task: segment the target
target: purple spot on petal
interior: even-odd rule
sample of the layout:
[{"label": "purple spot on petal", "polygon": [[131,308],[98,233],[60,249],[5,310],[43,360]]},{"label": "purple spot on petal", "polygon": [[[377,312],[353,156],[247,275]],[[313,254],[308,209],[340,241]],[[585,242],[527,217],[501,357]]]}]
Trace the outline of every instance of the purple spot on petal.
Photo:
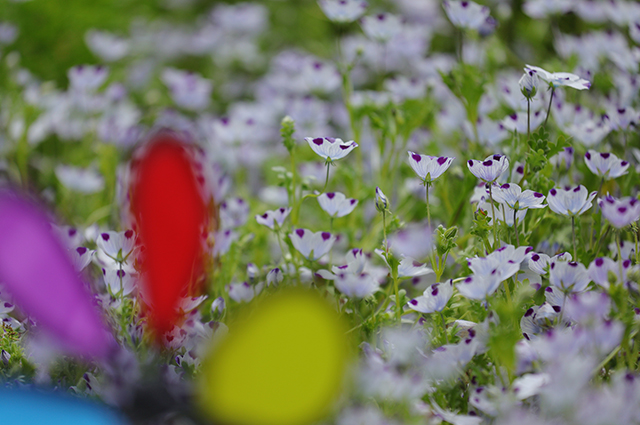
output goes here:
[{"label": "purple spot on petal", "polygon": [[447,160],[447,158],[445,157],[439,157],[437,161],[437,162],[439,165],[443,165]]},{"label": "purple spot on petal", "polygon": [[303,237],[305,232],[304,229],[297,229],[295,233],[301,238]]},{"label": "purple spot on petal", "polygon": [[414,153],[413,152],[411,156],[416,162],[420,162],[422,158],[421,155]]},{"label": "purple spot on petal", "polygon": [[316,138],[312,140],[314,144],[315,144],[319,146],[323,144],[324,143],[324,139],[320,138]]},{"label": "purple spot on petal", "polygon": [[326,194],[327,196],[327,198],[332,199],[335,197],[335,193],[331,192]]},{"label": "purple spot on petal", "polygon": [[322,234],[321,235],[323,240],[325,241],[329,239],[330,239],[331,235],[329,232],[322,232]]},{"label": "purple spot on petal", "polygon": [[87,248],[85,247],[78,247],[77,249],[76,247],[76,252],[81,255],[85,254],[87,250]]},{"label": "purple spot on petal", "polygon": [[110,235],[106,233],[102,233],[101,236],[104,241],[108,241],[110,239]]}]

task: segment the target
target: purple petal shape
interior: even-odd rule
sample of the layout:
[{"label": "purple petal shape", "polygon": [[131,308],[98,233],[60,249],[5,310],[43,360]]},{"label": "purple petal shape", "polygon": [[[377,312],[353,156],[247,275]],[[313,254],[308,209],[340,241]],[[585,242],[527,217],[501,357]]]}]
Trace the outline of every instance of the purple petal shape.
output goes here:
[{"label": "purple petal shape", "polygon": [[63,349],[71,353],[85,356],[106,357],[113,342],[97,310],[93,307],[91,298],[71,263],[65,250],[52,233],[46,215],[30,202],[16,194],[6,191],[0,194],[0,279],[11,294],[17,305],[36,320],[41,327],[57,338]]}]

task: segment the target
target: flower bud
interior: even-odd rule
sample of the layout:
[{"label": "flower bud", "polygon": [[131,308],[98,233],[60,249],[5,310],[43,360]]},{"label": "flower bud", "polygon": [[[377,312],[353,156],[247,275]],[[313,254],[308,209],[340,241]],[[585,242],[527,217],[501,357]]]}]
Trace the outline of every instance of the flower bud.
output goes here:
[{"label": "flower bud", "polygon": [[522,93],[527,99],[531,99],[535,96],[537,92],[538,78],[536,71],[529,69],[525,69],[525,72],[519,81],[520,88]]},{"label": "flower bud", "polygon": [[383,212],[388,211],[389,205],[388,199],[379,187],[376,187],[376,195],[375,199],[376,203],[376,207],[378,211]]}]

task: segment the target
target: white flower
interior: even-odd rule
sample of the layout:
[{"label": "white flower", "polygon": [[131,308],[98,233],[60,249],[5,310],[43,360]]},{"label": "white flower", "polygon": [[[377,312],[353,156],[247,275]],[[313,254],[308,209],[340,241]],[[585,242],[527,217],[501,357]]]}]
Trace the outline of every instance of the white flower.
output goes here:
[{"label": "white flower", "polygon": [[259,284],[255,286],[250,285],[248,282],[242,282],[242,283],[226,285],[228,286],[226,288],[230,298],[239,303],[242,302],[249,302],[257,295],[262,291],[263,284]]},{"label": "white flower", "polygon": [[199,111],[204,109],[209,106],[211,100],[212,84],[210,80],[203,78],[197,74],[172,68],[166,68],[162,73],[161,78],[165,85],[169,88],[173,101],[180,107],[190,110]]},{"label": "white flower", "polygon": [[409,159],[409,163],[418,176],[422,179],[424,183],[429,183],[441,176],[450,166],[452,162],[455,158],[446,157],[442,156],[438,157],[418,154],[410,151],[408,151]]},{"label": "white flower", "polygon": [[105,31],[91,30],[85,34],[85,41],[90,50],[104,61],[109,62],[116,61],[126,56],[129,51],[130,46],[128,41]]},{"label": "white flower", "polygon": [[288,235],[293,245],[303,256],[312,261],[316,260],[328,253],[337,237],[328,232],[318,232],[314,233],[307,229],[297,229],[292,233]]},{"label": "white flower", "polygon": [[483,161],[475,160],[469,160],[467,163],[469,169],[471,173],[480,179],[488,183],[494,182],[503,173],[509,168],[509,160],[505,155],[495,154],[488,157]]},{"label": "white flower", "polygon": [[123,269],[110,268],[102,269],[105,284],[109,289],[112,294],[117,295],[125,296],[134,291],[136,279],[132,273],[129,273]]},{"label": "white flower", "polygon": [[130,263],[129,258],[135,247],[135,234],[132,229],[121,232],[117,232],[111,231],[102,233],[98,236],[96,241],[97,247],[97,259],[100,264],[109,268],[119,268],[119,264],[124,263]]},{"label": "white flower", "polygon": [[91,261],[96,251],[94,250],[89,250],[85,247],[78,247],[70,251],[75,270],[79,272],[83,270]]},{"label": "white flower", "polygon": [[599,153],[594,150],[590,150],[585,153],[585,163],[590,170],[597,176],[607,179],[613,179],[621,176],[627,174],[630,163],[619,159],[615,154],[609,153]]},{"label": "white flower", "polygon": [[622,276],[620,276],[620,264],[608,257],[599,257],[594,260],[587,269],[589,278],[598,285],[602,286],[605,290],[609,290],[609,274],[612,273],[616,278],[618,283],[626,283],[628,274],[630,270],[637,270],[638,266],[631,266],[631,260],[627,259],[622,261]]},{"label": "white flower", "polygon": [[327,18],[336,23],[350,23],[361,17],[364,13],[367,7],[367,2],[360,0],[318,0],[318,3]]},{"label": "white flower", "polygon": [[264,214],[255,216],[256,221],[260,224],[264,225],[273,230],[275,226],[282,227],[285,220],[288,216],[292,209],[290,206],[286,208],[282,207],[274,211],[268,209]]},{"label": "white flower", "polygon": [[562,189],[551,189],[547,198],[549,208],[555,213],[567,216],[576,216],[582,214],[591,208],[593,199],[595,198],[597,192],[594,191],[589,193],[585,186],[580,185],[574,188],[569,187]]},{"label": "white flower", "polygon": [[354,149],[359,145],[355,141],[344,142],[338,138],[314,138],[308,137],[305,138],[312,150],[328,162],[332,162],[342,158],[349,154]]},{"label": "white flower", "polygon": [[283,281],[284,277],[281,269],[276,267],[268,272],[266,279],[266,283],[267,287],[272,286],[270,285],[276,286]]},{"label": "white flower", "polygon": [[560,289],[565,292],[581,292],[585,290],[590,281],[590,278],[584,265],[576,262],[553,261],[550,266],[549,278],[550,284]]},{"label": "white flower", "polygon": [[402,24],[400,20],[397,16],[386,13],[382,13],[374,16],[367,16],[362,19],[361,23],[363,30],[368,37],[379,42],[386,42],[400,33],[402,29]]},{"label": "white flower", "polygon": [[579,90],[590,89],[591,83],[575,74],[564,72],[551,73],[539,67],[528,65],[525,66],[525,72],[530,70],[536,72],[540,79],[545,81],[555,88],[565,86],[574,88]]},{"label": "white flower", "polygon": [[414,224],[408,226],[389,236],[388,239],[389,246],[394,253],[399,257],[410,257],[414,259],[423,259],[432,251],[432,232],[429,227],[419,224]]},{"label": "white flower", "polygon": [[98,65],[99,66],[85,65],[78,65],[68,70],[68,76],[71,88],[83,91],[93,91],[102,85],[106,79],[109,73],[108,68]]},{"label": "white flower", "polygon": [[482,6],[472,1],[459,1],[445,0],[443,4],[447,16],[453,25],[459,28],[477,30],[483,27],[490,16],[490,10],[486,6]]},{"label": "white flower", "polygon": [[497,290],[501,282],[516,274],[520,269],[520,264],[525,259],[527,252],[531,249],[528,247],[520,247],[516,248],[512,245],[507,245],[502,247],[485,257],[476,257],[469,260],[469,268],[473,271],[473,275],[468,277],[462,282],[457,285],[459,292],[464,296],[471,299],[483,300]]},{"label": "white flower", "polygon": [[56,176],[62,185],[74,191],[89,194],[98,192],[103,190],[105,184],[104,179],[100,173],[90,168],[86,169],[60,164],[55,169]]},{"label": "white flower", "polygon": [[220,206],[220,229],[233,229],[244,225],[247,221],[250,208],[247,202],[241,198],[231,198],[223,201]]},{"label": "white flower", "polygon": [[379,288],[378,282],[370,275],[366,273],[357,274],[349,273],[341,273],[336,275],[334,282],[335,287],[342,293],[349,297],[364,298],[369,296],[376,292]]},{"label": "white flower", "polygon": [[411,309],[423,313],[432,313],[436,311],[440,312],[445,308],[449,300],[453,294],[453,281],[451,280],[445,283],[434,283],[424,291],[423,295],[411,300],[407,305]]},{"label": "white flower", "polygon": [[342,217],[348,215],[354,210],[358,203],[357,199],[348,198],[343,194],[339,192],[331,192],[327,193],[324,193],[318,196],[317,200],[323,210],[332,217]]},{"label": "white flower", "polygon": [[604,198],[599,200],[599,204],[603,216],[608,220],[610,224],[619,229],[623,228],[638,220],[640,217],[640,202],[636,198],[628,197],[617,199],[611,196],[607,196]]},{"label": "white flower", "polygon": [[500,186],[494,185],[492,192],[493,199],[498,203],[505,204],[511,208],[517,210],[536,208],[544,208],[543,202],[546,197],[540,193],[530,190],[526,190],[523,192],[519,185],[512,183],[507,183]]}]

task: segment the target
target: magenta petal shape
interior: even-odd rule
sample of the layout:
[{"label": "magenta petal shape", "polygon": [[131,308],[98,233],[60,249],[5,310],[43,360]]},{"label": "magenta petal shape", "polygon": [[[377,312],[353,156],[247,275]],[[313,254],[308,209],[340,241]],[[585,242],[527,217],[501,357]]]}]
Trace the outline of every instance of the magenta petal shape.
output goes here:
[{"label": "magenta petal shape", "polygon": [[96,309],[92,304],[92,299],[74,268],[66,251],[52,233],[47,216],[36,206],[19,195],[9,191],[0,191],[0,281],[12,296],[16,304],[27,314],[36,320],[38,327],[48,332],[57,340],[64,351],[83,356],[106,357],[113,340],[107,330]]}]

